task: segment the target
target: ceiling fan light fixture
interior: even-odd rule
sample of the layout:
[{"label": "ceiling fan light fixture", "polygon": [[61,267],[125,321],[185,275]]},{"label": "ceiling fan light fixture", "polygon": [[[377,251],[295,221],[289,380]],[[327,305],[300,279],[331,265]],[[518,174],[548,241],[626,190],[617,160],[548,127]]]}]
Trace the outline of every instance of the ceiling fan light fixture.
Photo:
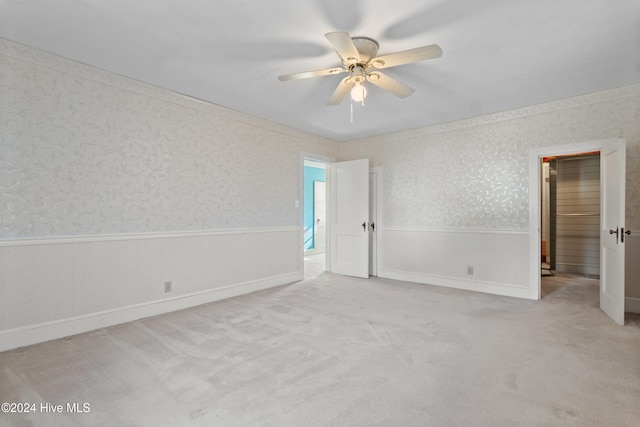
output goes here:
[{"label": "ceiling fan light fixture", "polygon": [[364,104],[364,100],[366,97],[367,92],[365,86],[363,85],[359,82],[356,82],[351,90],[351,97],[354,102],[360,102]]}]

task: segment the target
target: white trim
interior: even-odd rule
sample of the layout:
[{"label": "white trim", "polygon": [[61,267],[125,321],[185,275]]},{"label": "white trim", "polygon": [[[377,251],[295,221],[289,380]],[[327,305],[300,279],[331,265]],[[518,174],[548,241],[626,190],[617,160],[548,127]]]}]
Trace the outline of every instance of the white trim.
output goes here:
[{"label": "white trim", "polygon": [[305,167],[309,167],[326,170],[326,166],[327,162],[322,162],[314,160],[310,160],[309,158],[305,158],[304,161],[304,165]]},{"label": "white trim", "polygon": [[311,141],[322,142],[336,142],[334,140],[297,129],[265,119],[180,93],[167,90],[148,83],[126,77],[118,74],[46,52],[39,49],[0,37],[0,55],[4,55],[13,59],[30,63],[79,78],[101,83],[112,87],[194,110],[212,114],[225,119],[254,126],[265,130]]},{"label": "white trim", "polygon": [[400,226],[387,226],[382,228],[383,231],[396,231],[419,232],[431,232],[454,233],[484,234],[502,234],[523,235],[527,235],[529,231],[517,230],[483,229],[456,229],[434,228],[398,227]]},{"label": "white trim", "polygon": [[[335,162],[335,158],[329,157],[308,152],[300,151],[300,166],[299,189],[298,201],[299,211],[299,226],[301,230],[300,245],[301,250],[300,257],[300,271],[304,272],[304,167],[305,160],[309,160],[325,164],[326,176],[326,191],[327,215],[330,209],[329,191],[329,177],[330,173],[329,168],[329,164]],[[327,272],[330,268],[330,224],[329,217],[327,216],[325,234],[326,232],[325,245],[325,269]]]},{"label": "white trim", "polygon": [[[381,262],[378,268],[378,276],[385,278],[487,293],[522,298],[531,299],[526,273],[522,267],[526,265],[525,260],[527,249],[528,233],[522,231],[488,230],[490,229],[476,230],[435,229],[400,227],[381,227],[383,243],[382,247]],[[479,275],[472,277],[463,274],[466,263],[456,261],[444,266],[430,258],[433,254],[426,250],[422,257],[429,257],[416,259],[395,253],[392,259],[388,257],[389,251],[406,250],[404,244],[421,246],[427,244],[433,252],[435,241],[448,243],[435,251],[462,255],[463,249],[469,245],[497,245],[504,250],[506,242],[516,243],[522,258],[519,269],[511,266],[509,271],[497,271],[495,266],[481,256],[469,265],[477,264]],[[426,265],[418,265],[421,259],[424,259]],[[517,248],[511,247],[506,252],[513,252]],[[399,244],[398,248],[390,247],[391,244]],[[389,240],[391,235],[395,235],[394,240]]]},{"label": "white trim", "polygon": [[315,249],[310,249],[304,250],[303,254],[304,254],[305,258],[307,256],[312,256],[324,253],[326,251],[324,250],[320,250],[313,248]]},{"label": "white trim", "polygon": [[625,312],[634,313],[640,314],[640,298],[628,297],[626,297],[625,302]]},{"label": "white trim", "polygon": [[[382,264],[382,260],[381,251],[383,243],[383,233],[382,206],[384,206],[382,199],[382,177],[383,171],[380,166],[370,167],[370,173],[376,173],[376,180],[375,209],[376,219],[375,226],[372,238],[375,239],[376,256],[373,260],[375,267],[373,269],[377,278],[379,275],[380,267]],[[371,218],[369,220],[371,223]]]},{"label": "white trim", "polygon": [[39,237],[0,239],[0,247],[15,246],[41,245],[54,244],[68,244],[98,242],[114,241],[138,240],[179,238],[186,237],[203,237],[221,235],[231,235],[280,232],[287,231],[299,231],[301,227],[288,226],[290,227],[273,227],[211,230],[201,231],[152,232],[146,233],[134,233],[91,235],[65,236]]},{"label": "white trim", "polygon": [[505,296],[529,299],[529,291],[528,286],[523,286],[501,283],[463,279],[455,277],[431,275],[389,269],[379,270],[379,277],[395,280],[405,281],[435,286],[447,287],[457,289],[473,291]]},{"label": "white trim", "polygon": [[640,85],[636,84],[630,85],[548,102],[528,106],[500,112],[455,121],[432,125],[414,129],[376,136],[354,139],[345,141],[372,144],[389,142],[390,140],[397,141],[408,139],[417,139],[429,135],[459,130],[472,127],[543,114],[566,110],[583,106],[588,106],[600,103],[635,97],[636,92]]},{"label": "white trim", "polygon": [[[22,44],[0,37],[0,54],[18,60],[36,64],[53,70],[146,96],[200,111],[211,113],[226,119],[244,123],[278,133],[311,141],[338,143],[335,139],[321,136],[231,109],[179,93],[166,90],[150,84],[129,78]],[[389,134],[348,140],[342,142],[360,142],[373,143],[388,142],[391,138],[395,141],[468,128],[481,125],[565,110],[573,108],[632,97],[636,96],[639,85],[633,84],[616,88],[495,113]]]},{"label": "white trim", "polygon": [[228,286],[146,303],[138,304],[100,312],[2,331],[0,331],[0,352],[16,348],[56,339],[145,318],[175,311],[253,292],[291,283],[302,280],[302,275],[299,271],[290,273]]}]

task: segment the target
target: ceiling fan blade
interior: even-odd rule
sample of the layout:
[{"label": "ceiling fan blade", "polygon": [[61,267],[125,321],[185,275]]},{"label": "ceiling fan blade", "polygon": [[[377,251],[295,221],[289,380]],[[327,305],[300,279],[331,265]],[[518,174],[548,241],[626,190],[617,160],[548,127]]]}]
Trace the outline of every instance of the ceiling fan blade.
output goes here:
[{"label": "ceiling fan blade", "polygon": [[281,81],[296,80],[329,75],[338,74],[347,71],[343,68],[339,68],[335,67],[337,68],[332,68],[320,70],[301,72],[284,75],[279,76],[278,79]]},{"label": "ceiling fan blade", "polygon": [[439,46],[434,44],[434,45],[425,46],[407,50],[377,57],[368,62],[372,67],[380,69],[393,67],[409,63],[421,61],[438,58],[442,56],[442,50]]},{"label": "ceiling fan blade", "polygon": [[350,76],[343,79],[335,90],[326,105],[338,105],[350,91],[353,85],[348,82],[351,80],[351,76]]},{"label": "ceiling fan blade", "polygon": [[325,36],[332,45],[345,64],[353,64],[360,61],[360,55],[349,33],[347,32],[330,32],[325,34]]},{"label": "ceiling fan blade", "polygon": [[373,72],[369,74],[369,75],[367,80],[372,84],[397,96],[401,98],[406,98],[414,92],[414,89],[399,81],[387,75],[380,72]]}]

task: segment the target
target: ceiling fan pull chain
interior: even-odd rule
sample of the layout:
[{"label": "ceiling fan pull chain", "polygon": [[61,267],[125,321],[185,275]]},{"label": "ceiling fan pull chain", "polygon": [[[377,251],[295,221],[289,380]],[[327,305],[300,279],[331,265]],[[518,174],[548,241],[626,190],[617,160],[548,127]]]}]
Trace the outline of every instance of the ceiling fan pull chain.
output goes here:
[{"label": "ceiling fan pull chain", "polygon": [[350,123],[353,124],[353,100],[351,100],[350,105]]}]

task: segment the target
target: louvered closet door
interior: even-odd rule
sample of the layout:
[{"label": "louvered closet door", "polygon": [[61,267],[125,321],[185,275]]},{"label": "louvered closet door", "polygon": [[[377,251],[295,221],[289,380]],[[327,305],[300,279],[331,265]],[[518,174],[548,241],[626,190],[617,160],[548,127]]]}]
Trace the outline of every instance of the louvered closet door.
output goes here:
[{"label": "louvered closet door", "polygon": [[600,275],[600,155],[595,155],[558,159],[557,164],[556,261],[556,271],[567,272],[589,275]]}]

